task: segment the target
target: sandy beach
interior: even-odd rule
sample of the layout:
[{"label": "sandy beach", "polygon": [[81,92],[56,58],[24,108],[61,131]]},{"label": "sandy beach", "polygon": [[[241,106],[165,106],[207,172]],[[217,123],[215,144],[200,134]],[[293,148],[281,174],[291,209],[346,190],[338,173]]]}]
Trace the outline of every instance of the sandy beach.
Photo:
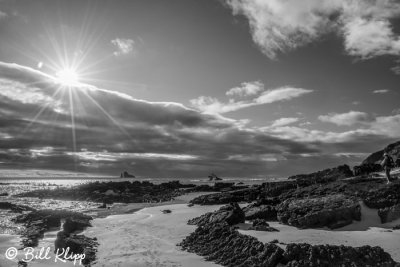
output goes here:
[{"label": "sandy beach", "polygon": [[[183,239],[197,228],[192,225],[187,225],[187,220],[219,209],[221,205],[194,206],[190,207],[187,204],[190,199],[203,193],[193,193],[179,197],[171,203],[137,209],[144,205],[134,203],[115,207],[110,214],[117,213],[128,213],[98,217],[91,222],[93,226],[86,229],[83,234],[89,237],[96,237],[99,243],[97,258],[93,266],[133,266],[137,267],[148,266],[221,266],[205,260],[200,256],[183,251],[176,244],[180,243]],[[356,247],[365,245],[380,246],[391,255],[394,260],[400,261],[400,232],[391,230],[391,227],[400,223],[400,219],[382,225],[375,209],[370,209],[360,202],[362,209],[362,220],[341,228],[333,230],[327,228],[303,230],[276,222],[269,222],[270,226],[276,228],[280,232],[264,232],[247,230],[251,223],[247,222],[239,225],[241,233],[255,237],[262,242],[269,242],[275,239],[279,240],[280,245],[283,249],[286,243],[307,243],[315,245],[320,244],[343,245]],[[0,250],[4,251],[11,246],[19,247],[19,237],[10,235],[1,235]],[[42,267],[47,266],[74,266],[73,262],[55,264],[53,260],[34,260],[28,266]],[[57,231],[46,232],[44,239],[40,240],[39,247],[49,247],[54,248],[54,242]],[[0,267],[6,267],[16,266],[16,261],[8,261],[2,253],[0,257]],[[167,208],[172,213],[163,213]]]}]

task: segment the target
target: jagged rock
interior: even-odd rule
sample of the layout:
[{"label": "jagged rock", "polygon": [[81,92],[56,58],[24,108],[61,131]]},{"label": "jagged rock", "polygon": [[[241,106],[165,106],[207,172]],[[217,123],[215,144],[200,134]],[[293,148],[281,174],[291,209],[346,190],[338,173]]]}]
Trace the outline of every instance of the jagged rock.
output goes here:
[{"label": "jagged rock", "polygon": [[400,183],[397,181],[390,184],[372,191],[370,191],[366,194],[365,195],[364,201],[367,206],[371,208],[375,208],[377,209],[389,207],[393,206],[397,204],[400,204]]},{"label": "jagged rock", "polygon": [[291,243],[287,245],[286,250],[283,256],[284,258],[284,263],[289,267],[297,267],[306,266],[315,267],[346,266],[346,267],[383,266],[392,267],[397,266],[389,254],[379,247],[364,246],[360,247],[339,246],[329,245],[312,245],[304,243],[296,244]]},{"label": "jagged rock", "polygon": [[165,214],[172,213],[172,211],[168,209],[166,209],[161,211]]},{"label": "jagged rock", "polygon": [[212,261],[223,266],[229,266],[254,267],[267,266],[272,267],[279,266],[302,267],[308,266],[313,267],[330,267],[337,266],[354,267],[375,266],[398,267],[389,254],[379,247],[364,246],[355,248],[346,246],[323,245],[297,244],[287,244],[285,251],[274,243],[262,243],[255,238],[240,233],[225,223],[214,224],[210,223],[199,227],[182,241],[179,245],[184,250],[203,256],[207,260]]},{"label": "jagged rock", "polygon": [[78,254],[84,254],[85,256],[81,263],[86,266],[90,266],[90,263],[94,261],[96,257],[96,253],[98,245],[99,245],[96,238],[90,238],[83,235],[71,235],[65,231],[61,231],[57,233],[57,237],[55,241],[55,249],[57,250],[65,249],[69,248],[69,253]]},{"label": "jagged rock", "polygon": [[257,240],[256,238],[241,234],[225,223],[220,223],[216,224],[212,223],[199,227],[182,241],[179,245],[184,250],[195,253],[204,257],[208,260],[224,266],[269,266],[274,267],[282,260],[283,250],[277,245],[268,243],[264,244]]},{"label": "jagged rock", "polygon": [[25,205],[21,205],[15,204],[8,202],[0,202],[0,209],[2,209],[11,210],[12,212],[21,213],[27,211],[34,211],[35,209]]},{"label": "jagged rock", "polygon": [[353,172],[352,171],[348,165],[340,165],[340,166],[333,168],[320,171],[308,174],[303,174],[292,176],[291,176],[287,179],[292,179],[296,180],[297,184],[300,186],[307,186],[312,184],[323,183],[327,183],[335,181],[339,179],[347,178],[353,176]]},{"label": "jagged rock", "polygon": [[353,168],[355,177],[356,176],[365,175],[367,175],[374,172],[379,172],[383,170],[383,168],[380,164],[372,163],[368,163],[366,164],[362,164],[358,166],[354,166]]},{"label": "jagged rock", "polygon": [[243,213],[244,211],[246,220],[263,219],[271,221],[271,220],[276,221],[277,219],[277,212],[274,206],[268,205],[261,205],[257,203],[253,203],[243,208]]},{"label": "jagged rock", "polygon": [[135,176],[134,175],[129,173],[126,171],[125,171],[120,174],[120,178],[135,178]]},{"label": "jagged rock", "polygon": [[230,225],[232,225],[245,222],[245,217],[244,213],[237,203],[233,203],[224,206],[219,209],[219,210],[212,212],[207,213],[199,217],[194,218],[190,220],[189,220],[188,224],[192,225],[196,225],[200,226],[211,223],[216,223],[225,222]]},{"label": "jagged rock", "polygon": [[190,203],[202,205],[226,204],[228,203],[235,202],[249,201],[253,201],[258,197],[260,192],[260,188],[256,187],[258,188],[250,188],[235,190],[227,192],[217,193],[199,196],[191,200]]},{"label": "jagged rock", "polygon": [[383,208],[382,208],[378,210],[378,214],[380,218],[382,223],[385,223],[393,221],[400,218],[400,204],[398,204],[391,207]]},{"label": "jagged rock", "polygon": [[128,203],[151,202],[169,201],[178,196],[184,193],[181,189],[191,187],[193,185],[185,185],[181,184],[177,181],[167,182],[169,183],[153,184],[146,181],[142,182],[136,181],[126,181],[124,182],[95,182],[78,185],[69,188],[61,187],[54,189],[35,190],[16,195],[18,197],[34,197],[50,199],[70,200],[79,201],[90,201],[109,204],[116,202]]},{"label": "jagged rock", "polygon": [[92,217],[78,212],[74,212],[66,210],[36,210],[26,214],[22,214],[14,218],[13,221],[17,223],[23,223],[26,228],[22,234],[23,237],[22,242],[24,247],[35,247],[38,243],[38,239],[42,238],[45,231],[47,231],[51,228],[60,227],[61,225],[61,221],[70,218],[76,221],[88,221],[92,220]]},{"label": "jagged rock", "polygon": [[289,199],[285,201],[277,206],[277,217],[280,222],[301,228],[310,228],[327,226],[332,229],[344,226],[351,223],[354,220],[361,220],[361,208],[357,199],[348,197],[341,194],[331,195],[316,198],[294,199]]},{"label": "jagged rock", "polygon": [[296,188],[297,188],[297,182],[288,180],[287,181],[271,182],[263,183],[260,197],[264,198],[268,198],[273,197],[271,198],[277,197],[284,193]]},{"label": "jagged rock", "polygon": [[280,231],[272,227],[270,227],[268,223],[263,219],[256,219],[252,222],[252,226],[248,229],[251,230],[262,231],[275,232],[275,231],[279,232]]},{"label": "jagged rock", "polygon": [[218,180],[222,180],[222,178],[218,177],[216,174],[212,173],[209,175],[208,174],[209,181],[213,181],[213,180],[217,181]]},{"label": "jagged rock", "polygon": [[6,192],[0,192],[0,197],[3,196],[7,196],[10,195]]},{"label": "jagged rock", "polygon": [[260,205],[265,205],[276,206],[276,205],[281,203],[282,202],[279,197],[262,197],[260,196],[256,201],[257,204]]}]

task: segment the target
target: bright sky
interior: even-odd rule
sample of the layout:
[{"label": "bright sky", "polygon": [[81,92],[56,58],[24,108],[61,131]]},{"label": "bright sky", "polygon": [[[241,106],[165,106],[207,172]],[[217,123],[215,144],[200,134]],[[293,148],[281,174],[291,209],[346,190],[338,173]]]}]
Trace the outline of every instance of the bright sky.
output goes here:
[{"label": "bright sky", "polygon": [[400,106],[399,102],[400,66],[400,3],[396,0],[213,0],[203,1],[191,0],[47,1],[0,0],[0,168],[43,169],[109,174],[117,174],[125,169],[139,176],[205,177],[213,171],[221,176],[260,177],[289,175],[313,171],[346,163],[350,165],[359,164],[366,155],[400,139]]}]

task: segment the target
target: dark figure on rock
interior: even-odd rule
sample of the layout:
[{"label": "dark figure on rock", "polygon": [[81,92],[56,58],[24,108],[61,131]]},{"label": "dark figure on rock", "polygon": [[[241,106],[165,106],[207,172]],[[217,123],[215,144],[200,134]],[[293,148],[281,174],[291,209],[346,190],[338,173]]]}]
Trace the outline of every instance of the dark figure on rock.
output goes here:
[{"label": "dark figure on rock", "polygon": [[388,181],[387,183],[389,183],[393,180],[391,180],[390,172],[393,167],[394,169],[394,162],[391,156],[386,152],[385,151],[383,159],[381,163],[381,164],[385,171],[386,176]]}]

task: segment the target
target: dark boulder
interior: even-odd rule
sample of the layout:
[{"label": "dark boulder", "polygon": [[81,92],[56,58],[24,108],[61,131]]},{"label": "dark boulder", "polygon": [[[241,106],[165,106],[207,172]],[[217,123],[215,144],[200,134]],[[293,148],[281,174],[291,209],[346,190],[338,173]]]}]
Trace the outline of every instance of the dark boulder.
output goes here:
[{"label": "dark boulder", "polygon": [[354,220],[361,220],[361,208],[358,199],[347,197],[341,194],[331,195],[315,198],[293,199],[289,199],[285,201],[277,206],[277,217],[280,222],[301,228],[309,228],[322,227],[326,226],[332,229],[341,227],[351,223]]},{"label": "dark boulder", "polygon": [[260,193],[260,188],[249,188],[234,190],[227,192],[216,193],[212,194],[202,195],[191,200],[190,203],[202,205],[228,204],[234,202],[242,202],[246,201],[247,202],[256,200]]},{"label": "dark boulder", "polygon": [[80,213],[66,210],[51,210],[47,209],[45,210],[36,210],[26,214],[22,214],[18,216],[13,219],[14,222],[24,224],[26,229],[23,231],[22,236],[23,237],[22,242],[24,247],[33,247],[37,246],[39,239],[43,237],[44,232],[49,230],[52,228],[60,228],[62,220],[65,220],[69,218],[76,222],[77,221],[85,221],[88,223],[93,217]]},{"label": "dark boulder", "polygon": [[264,205],[256,203],[253,203],[243,208],[243,213],[244,211],[246,220],[263,219],[270,221],[276,221],[277,219],[277,212],[275,207],[270,205]]},{"label": "dark boulder", "polygon": [[84,266],[90,266],[90,263],[96,259],[96,253],[98,245],[99,245],[96,238],[90,238],[83,235],[73,235],[69,234],[64,231],[60,231],[57,235],[55,242],[55,249],[60,251],[64,251],[68,249],[68,256],[75,254],[84,254],[84,258],[83,258],[82,262]]},{"label": "dark boulder", "polygon": [[212,174],[208,175],[209,181],[214,181],[221,180],[223,179],[219,177],[214,173],[210,173]]},{"label": "dark boulder", "polygon": [[398,204],[391,207],[383,208],[382,208],[378,210],[378,214],[380,218],[382,223],[392,222],[393,221],[400,218],[400,204]]},{"label": "dark boulder", "polygon": [[9,202],[0,202],[0,209],[2,209],[11,210],[12,212],[21,213],[27,211],[34,211],[35,209],[25,205],[14,204]]},{"label": "dark boulder", "polygon": [[256,219],[252,222],[252,226],[248,229],[251,230],[261,231],[276,232],[280,232],[276,228],[270,227],[268,223],[263,219]]},{"label": "dark boulder", "polygon": [[399,265],[391,258],[390,254],[386,253],[382,248],[367,246],[357,247],[326,245],[312,245],[304,243],[296,244],[292,243],[287,245],[286,250],[283,256],[284,258],[284,263],[289,267],[299,267],[303,266],[318,267],[324,267],[343,266],[354,267],[377,266],[394,267]]},{"label": "dark boulder", "polygon": [[212,212],[207,213],[199,217],[194,218],[189,220],[188,224],[192,225],[196,225],[200,226],[211,223],[215,224],[216,223],[226,222],[228,225],[232,225],[245,222],[245,215],[244,213],[237,203],[233,203],[223,206],[219,210]]},{"label": "dark boulder", "polygon": [[197,229],[183,240],[179,245],[182,249],[202,256],[206,258],[206,260],[212,261],[223,266],[240,266],[245,267],[268,266],[274,267],[278,265],[281,260],[284,251],[277,245],[268,243],[264,244],[253,237],[241,234],[226,223],[220,223],[218,224],[206,224],[197,228]]},{"label": "dark boulder", "polygon": [[365,194],[364,201],[364,202],[369,208],[373,208],[377,209],[391,207],[397,204],[400,204],[400,183],[397,181],[388,185],[382,186],[384,187],[376,188],[375,190],[371,190]]}]

